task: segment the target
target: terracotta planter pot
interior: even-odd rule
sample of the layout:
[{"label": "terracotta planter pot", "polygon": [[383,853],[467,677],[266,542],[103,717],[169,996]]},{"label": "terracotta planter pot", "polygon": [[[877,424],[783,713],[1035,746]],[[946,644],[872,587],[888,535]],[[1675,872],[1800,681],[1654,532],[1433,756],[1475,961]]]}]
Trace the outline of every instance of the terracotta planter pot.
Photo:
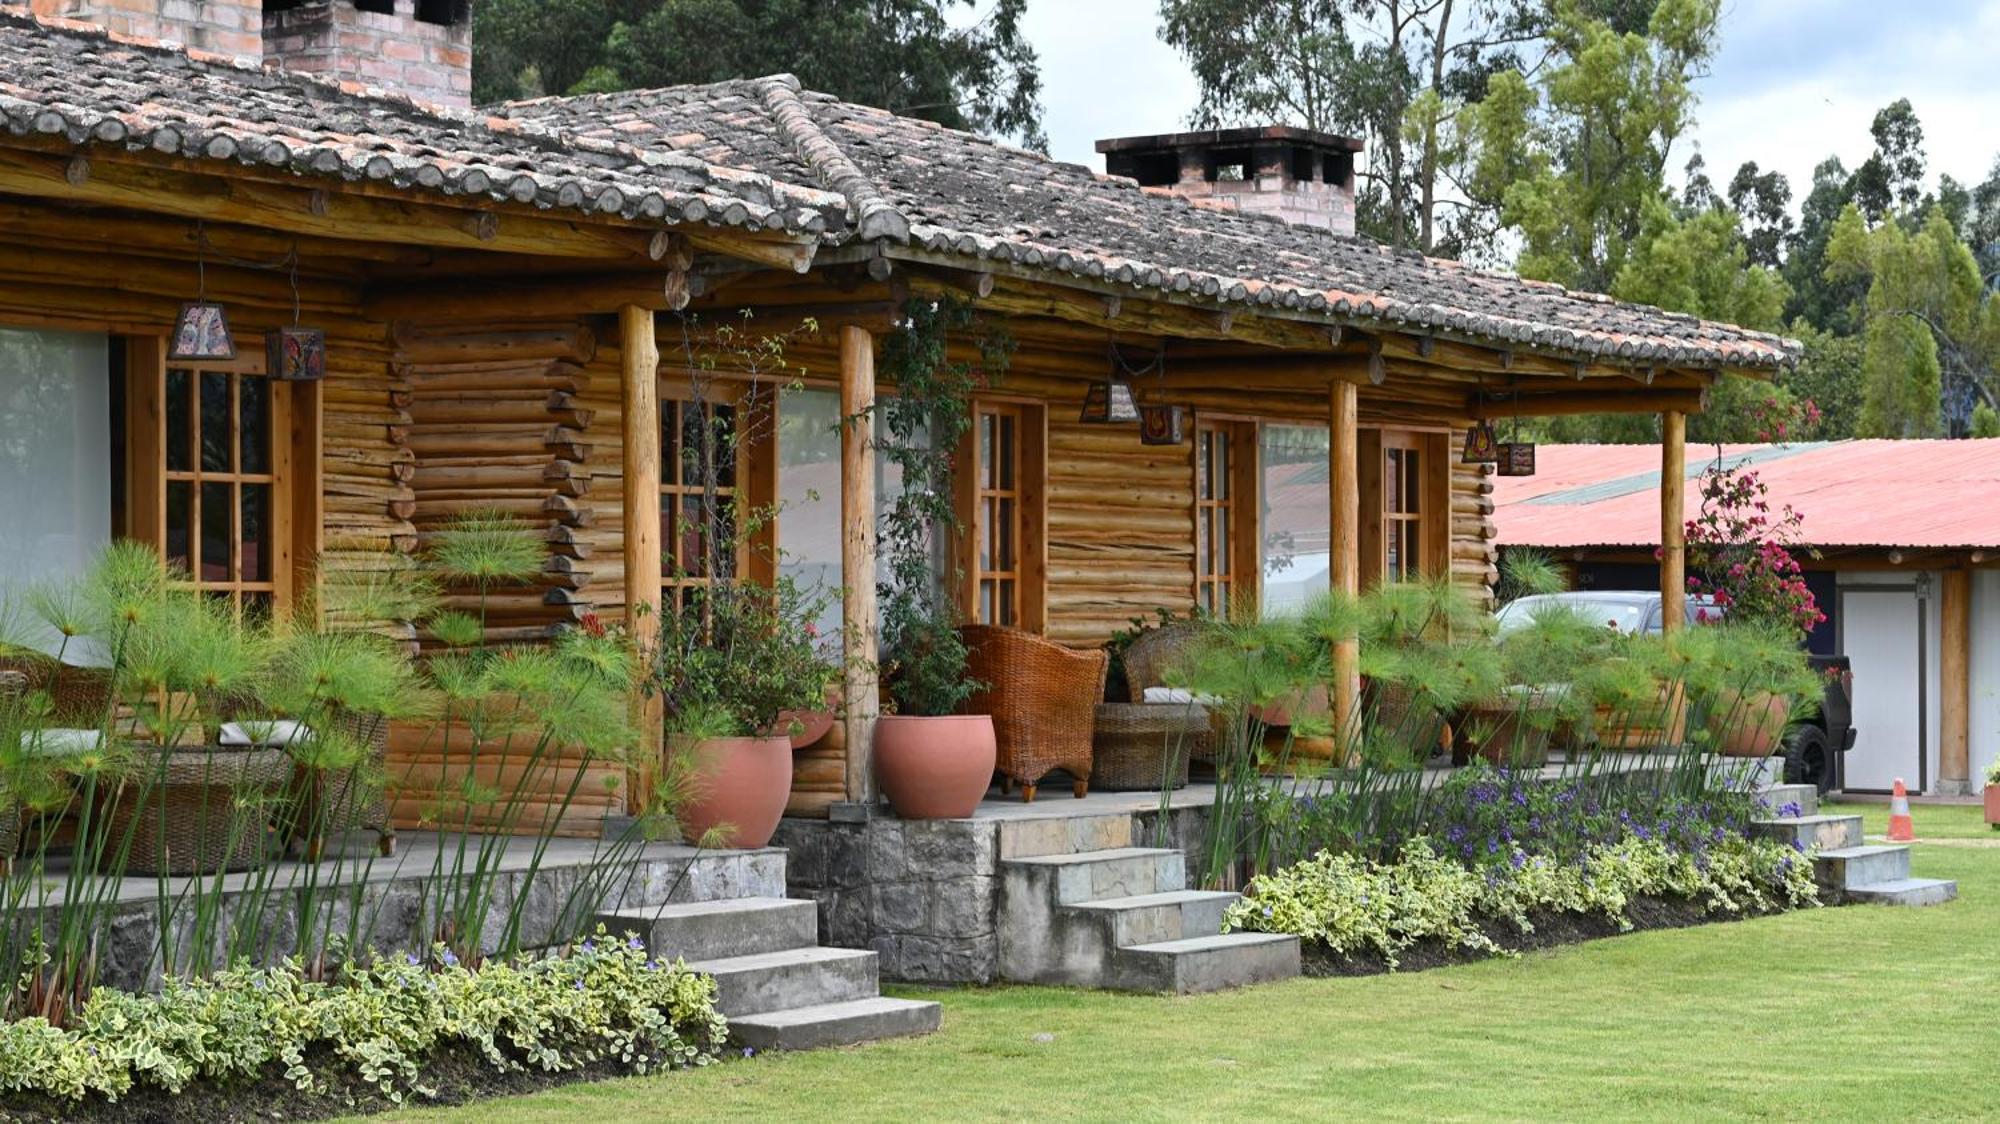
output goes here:
[{"label": "terracotta planter pot", "polygon": [[1684,691],[1676,684],[1661,689],[1658,703],[1633,712],[1599,704],[1594,710],[1595,739],[1599,748],[1623,750],[1677,750],[1685,741],[1688,706]]},{"label": "terracotta planter pot", "polygon": [[1983,799],[1985,819],[1988,824],[1996,828],[2000,828],[2000,784],[1989,783],[1983,789]]},{"label": "terracotta planter pot", "polygon": [[1462,730],[1473,755],[1499,766],[1513,768],[1539,767],[1547,763],[1552,731],[1548,726],[1524,721],[1525,715],[1519,706],[1503,705],[1468,708]]},{"label": "terracotta planter pot", "polygon": [[1318,686],[1263,706],[1249,707],[1250,716],[1268,726],[1290,727],[1299,717],[1325,718],[1331,715],[1331,705],[1327,686]]},{"label": "terracotta planter pot", "polygon": [[783,814],[790,793],[792,774],[792,745],[787,736],[714,738],[676,746],[676,752],[687,754],[687,767],[692,771],[691,796],[678,815],[685,839],[696,844],[714,828],[725,828],[720,846],[733,849],[767,846]]},{"label": "terracotta planter pot", "polygon": [[836,721],[836,715],[830,710],[786,710],[779,713],[777,721],[769,732],[773,736],[786,738],[793,749],[803,749],[816,743],[830,732]]},{"label": "terracotta planter pot", "polygon": [[963,818],[971,815],[988,789],[998,760],[992,717],[985,715],[922,717],[894,715],[877,719],[873,752],[876,775],[889,802],[900,817],[907,819]]},{"label": "terracotta planter pot", "polygon": [[1778,753],[1791,708],[1786,698],[1767,692],[1754,692],[1746,696],[1730,689],[1718,693],[1707,723],[1715,751],[1724,756],[1743,758],[1762,758]]}]

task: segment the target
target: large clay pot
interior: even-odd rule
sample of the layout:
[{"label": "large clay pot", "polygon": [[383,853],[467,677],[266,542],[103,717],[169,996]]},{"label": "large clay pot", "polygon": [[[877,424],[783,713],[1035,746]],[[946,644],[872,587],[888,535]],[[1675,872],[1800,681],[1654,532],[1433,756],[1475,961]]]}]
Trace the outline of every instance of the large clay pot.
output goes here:
[{"label": "large clay pot", "polygon": [[877,719],[873,750],[876,775],[888,800],[898,815],[906,819],[965,818],[972,814],[989,787],[998,760],[992,717],[985,715],[926,717],[891,715]]},{"label": "large clay pot", "polygon": [[1497,703],[1467,708],[1461,731],[1469,746],[1472,754],[1496,766],[1508,768],[1539,768],[1547,763],[1551,736],[1550,723],[1530,722],[1519,704]]},{"label": "large clay pot", "polygon": [[1688,708],[1685,693],[1678,683],[1661,687],[1657,704],[1635,708],[1637,712],[1625,712],[1606,704],[1599,704],[1594,711],[1595,740],[1599,748],[1632,751],[1659,750],[1677,751],[1685,741]]},{"label": "large clay pot", "polygon": [[793,749],[803,749],[816,743],[830,732],[836,721],[836,715],[830,710],[788,710],[779,712],[777,720],[769,732],[774,736],[784,736]]},{"label": "large clay pot", "polygon": [[1327,687],[1322,684],[1260,706],[1248,707],[1249,715],[1267,726],[1288,727],[1294,725],[1297,719],[1304,717],[1326,719],[1331,715],[1331,704]]},{"label": "large clay pot", "polygon": [[767,846],[783,815],[790,792],[792,775],[792,745],[788,736],[711,738],[676,746],[676,752],[685,752],[685,766],[691,771],[689,798],[678,814],[684,837],[691,843],[700,842],[713,828],[726,827],[719,845],[732,850]]},{"label": "large clay pot", "polygon": [[1788,699],[1769,692],[1755,692],[1745,696],[1733,690],[1719,692],[1708,717],[1708,729],[1717,752],[1724,756],[1744,758],[1763,758],[1778,753],[1790,711]]}]

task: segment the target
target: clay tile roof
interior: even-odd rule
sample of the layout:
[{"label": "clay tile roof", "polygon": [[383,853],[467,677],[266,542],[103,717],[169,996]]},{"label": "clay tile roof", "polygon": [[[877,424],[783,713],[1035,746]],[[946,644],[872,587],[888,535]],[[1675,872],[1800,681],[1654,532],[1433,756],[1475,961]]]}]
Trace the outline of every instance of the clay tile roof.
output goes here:
[{"label": "clay tile roof", "polygon": [[471,112],[426,105],[376,90],[131,39],[0,5],[0,136],[64,138],[69,144],[151,150],[201,163],[283,168],[308,179],[354,181],[670,224],[699,222],[816,236],[829,246],[871,241],[911,247],[974,265],[991,261],[1022,270],[1364,327],[1427,333],[1602,361],[1769,371],[1797,360],[1796,341],[1434,259],[1270,217],[1207,208],[970,134],[801,89],[791,76],[514,103]]},{"label": "clay tile roof", "polygon": [[489,108],[495,114],[580,135],[608,136],[838,191],[848,202],[847,229],[829,229],[829,240],[882,239],[977,263],[987,261],[1224,304],[1271,308],[1357,326],[1446,335],[1611,362],[1771,370],[1794,363],[1801,347],[1793,340],[1445,261],[1266,216],[1214,209],[960,131],[799,89],[795,78],[780,76],[707,85],[536,100]]},{"label": "clay tile roof", "polygon": [[[1718,450],[1726,465],[1756,472],[1773,506],[1790,505],[1801,515],[1801,539],[1822,548],[2000,548],[2000,439],[1978,440],[1861,440],[1725,446]],[[1654,547],[1659,543],[1659,445],[1540,445],[1537,451],[1537,473],[1530,477],[1495,477],[1494,519],[1498,544],[1562,550],[1591,547]],[[1716,461],[1717,448],[1688,446],[1686,472],[1691,480]],[[1699,490],[1689,486],[1684,502],[1688,516],[1698,513]]]},{"label": "clay tile roof", "polygon": [[374,89],[182,49],[179,45],[124,38],[82,23],[34,18],[20,9],[0,6],[0,145],[11,136],[62,138],[73,144],[145,149],[202,163],[286,168],[303,177],[332,181],[368,181],[400,188],[666,223],[697,222],[816,235],[846,211],[846,199],[799,176],[774,179],[744,167],[713,168],[698,155],[596,133],[580,138],[532,123],[424,104]]}]

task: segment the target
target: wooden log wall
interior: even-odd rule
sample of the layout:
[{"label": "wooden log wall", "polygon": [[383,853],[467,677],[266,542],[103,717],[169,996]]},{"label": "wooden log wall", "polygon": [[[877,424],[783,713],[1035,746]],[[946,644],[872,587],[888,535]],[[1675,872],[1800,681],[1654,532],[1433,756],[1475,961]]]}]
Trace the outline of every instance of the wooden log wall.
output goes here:
[{"label": "wooden log wall", "polygon": [[[594,757],[557,746],[537,755],[535,730],[476,743],[462,723],[445,730],[399,723],[390,729],[388,753],[390,816],[398,827],[429,830],[464,826],[476,830],[505,829],[518,834],[538,833],[546,826],[553,834],[589,838],[600,836],[602,818],[625,811],[625,762],[614,758]],[[464,781],[469,778],[479,790],[476,801],[467,801]]]},{"label": "wooden log wall", "polygon": [[[596,335],[575,320],[500,325],[395,325],[394,375],[409,390],[409,440],[419,467],[410,490],[412,518],[420,534],[434,532],[470,511],[497,511],[532,524],[549,543],[545,568],[534,586],[493,589],[482,598],[470,587],[448,591],[449,607],[486,613],[491,638],[503,641],[542,639],[594,607],[589,597],[591,544],[583,538],[599,523],[593,501],[592,446],[602,442],[596,411],[586,402]],[[610,419],[611,455],[616,457],[616,416]]]},{"label": "wooden log wall", "polygon": [[1079,648],[1100,645],[1136,617],[1150,618],[1160,609],[1188,612],[1194,605],[1193,442],[1172,446],[1141,446],[1134,427],[1083,425],[1075,421],[1080,399],[1051,406],[1049,430],[1048,637]]},{"label": "wooden log wall", "polygon": [[[576,319],[500,323],[396,323],[391,377],[407,405],[407,441],[416,465],[408,490],[411,520],[420,539],[470,511],[500,511],[533,525],[548,543],[542,573],[528,586],[493,589],[482,598],[470,587],[447,591],[448,607],[485,613],[491,640],[525,643],[547,638],[592,610],[616,614],[622,598],[616,355],[606,375],[593,330]],[[565,750],[536,756],[532,733],[474,746],[463,728],[448,731],[451,744],[441,744],[436,730],[399,726],[391,731],[388,773],[394,790],[392,812],[399,825],[470,824],[534,832],[547,820],[558,834],[595,836],[601,817],[625,808],[625,764]],[[459,786],[469,776],[477,785],[506,794],[499,801],[463,806]],[[599,585],[599,567],[608,567],[615,580]]]}]

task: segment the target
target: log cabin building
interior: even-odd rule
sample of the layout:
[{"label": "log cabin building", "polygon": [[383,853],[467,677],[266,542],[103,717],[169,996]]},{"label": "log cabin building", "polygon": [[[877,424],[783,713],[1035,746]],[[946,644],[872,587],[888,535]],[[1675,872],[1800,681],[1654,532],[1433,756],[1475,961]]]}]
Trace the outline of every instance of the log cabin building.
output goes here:
[{"label": "log cabin building", "polygon": [[[1014,342],[1009,370],[981,392],[959,507],[987,549],[962,555],[965,613],[1083,647],[1156,610],[1286,601],[1314,588],[1441,573],[1482,591],[1495,579],[1488,467],[1460,462],[1462,434],[1474,420],[1591,411],[1659,413],[1669,493],[1680,479],[1682,421],[1721,376],[1767,374],[1796,358],[1792,341],[1384,247],[1353,235],[1353,140],[1291,129],[1237,130],[1105,141],[1109,175],[800,88],[789,76],[464,109],[464,5],[393,0],[98,5],[41,0],[0,12],[0,583],[65,571],[114,536],[153,542],[207,590],[250,604],[293,605],[320,567],[392,567],[457,512],[499,508],[545,527],[549,554],[540,586],[492,599],[502,634],[532,638],[591,613],[630,614],[636,629],[691,576],[683,526],[703,513],[677,442],[691,418],[771,421],[722,474],[744,503],[784,502],[773,544],[742,568],[790,566],[847,590],[846,619],[873,622],[875,454],[854,418],[895,387],[877,381],[875,351],[910,297],[961,297]],[[794,812],[870,798],[871,668],[854,663],[843,728],[799,763]],[[784,382],[690,358],[690,318],[741,318],[756,330],[789,331]],[[1141,404],[1181,408],[1182,441],[1144,445],[1136,426],[1080,422],[1086,392],[1118,375]],[[176,360],[171,336],[187,302],[221,305],[238,345],[234,359]],[[405,817],[454,777],[453,750],[392,744]],[[260,343],[291,325],[324,331],[324,378],[282,379]],[[576,831],[627,801],[616,777],[583,786]],[[1355,690],[1349,650],[1333,697],[1345,706]],[[302,27],[369,31],[322,37],[309,52]],[[1670,582],[1679,525],[1665,521]]]}]

